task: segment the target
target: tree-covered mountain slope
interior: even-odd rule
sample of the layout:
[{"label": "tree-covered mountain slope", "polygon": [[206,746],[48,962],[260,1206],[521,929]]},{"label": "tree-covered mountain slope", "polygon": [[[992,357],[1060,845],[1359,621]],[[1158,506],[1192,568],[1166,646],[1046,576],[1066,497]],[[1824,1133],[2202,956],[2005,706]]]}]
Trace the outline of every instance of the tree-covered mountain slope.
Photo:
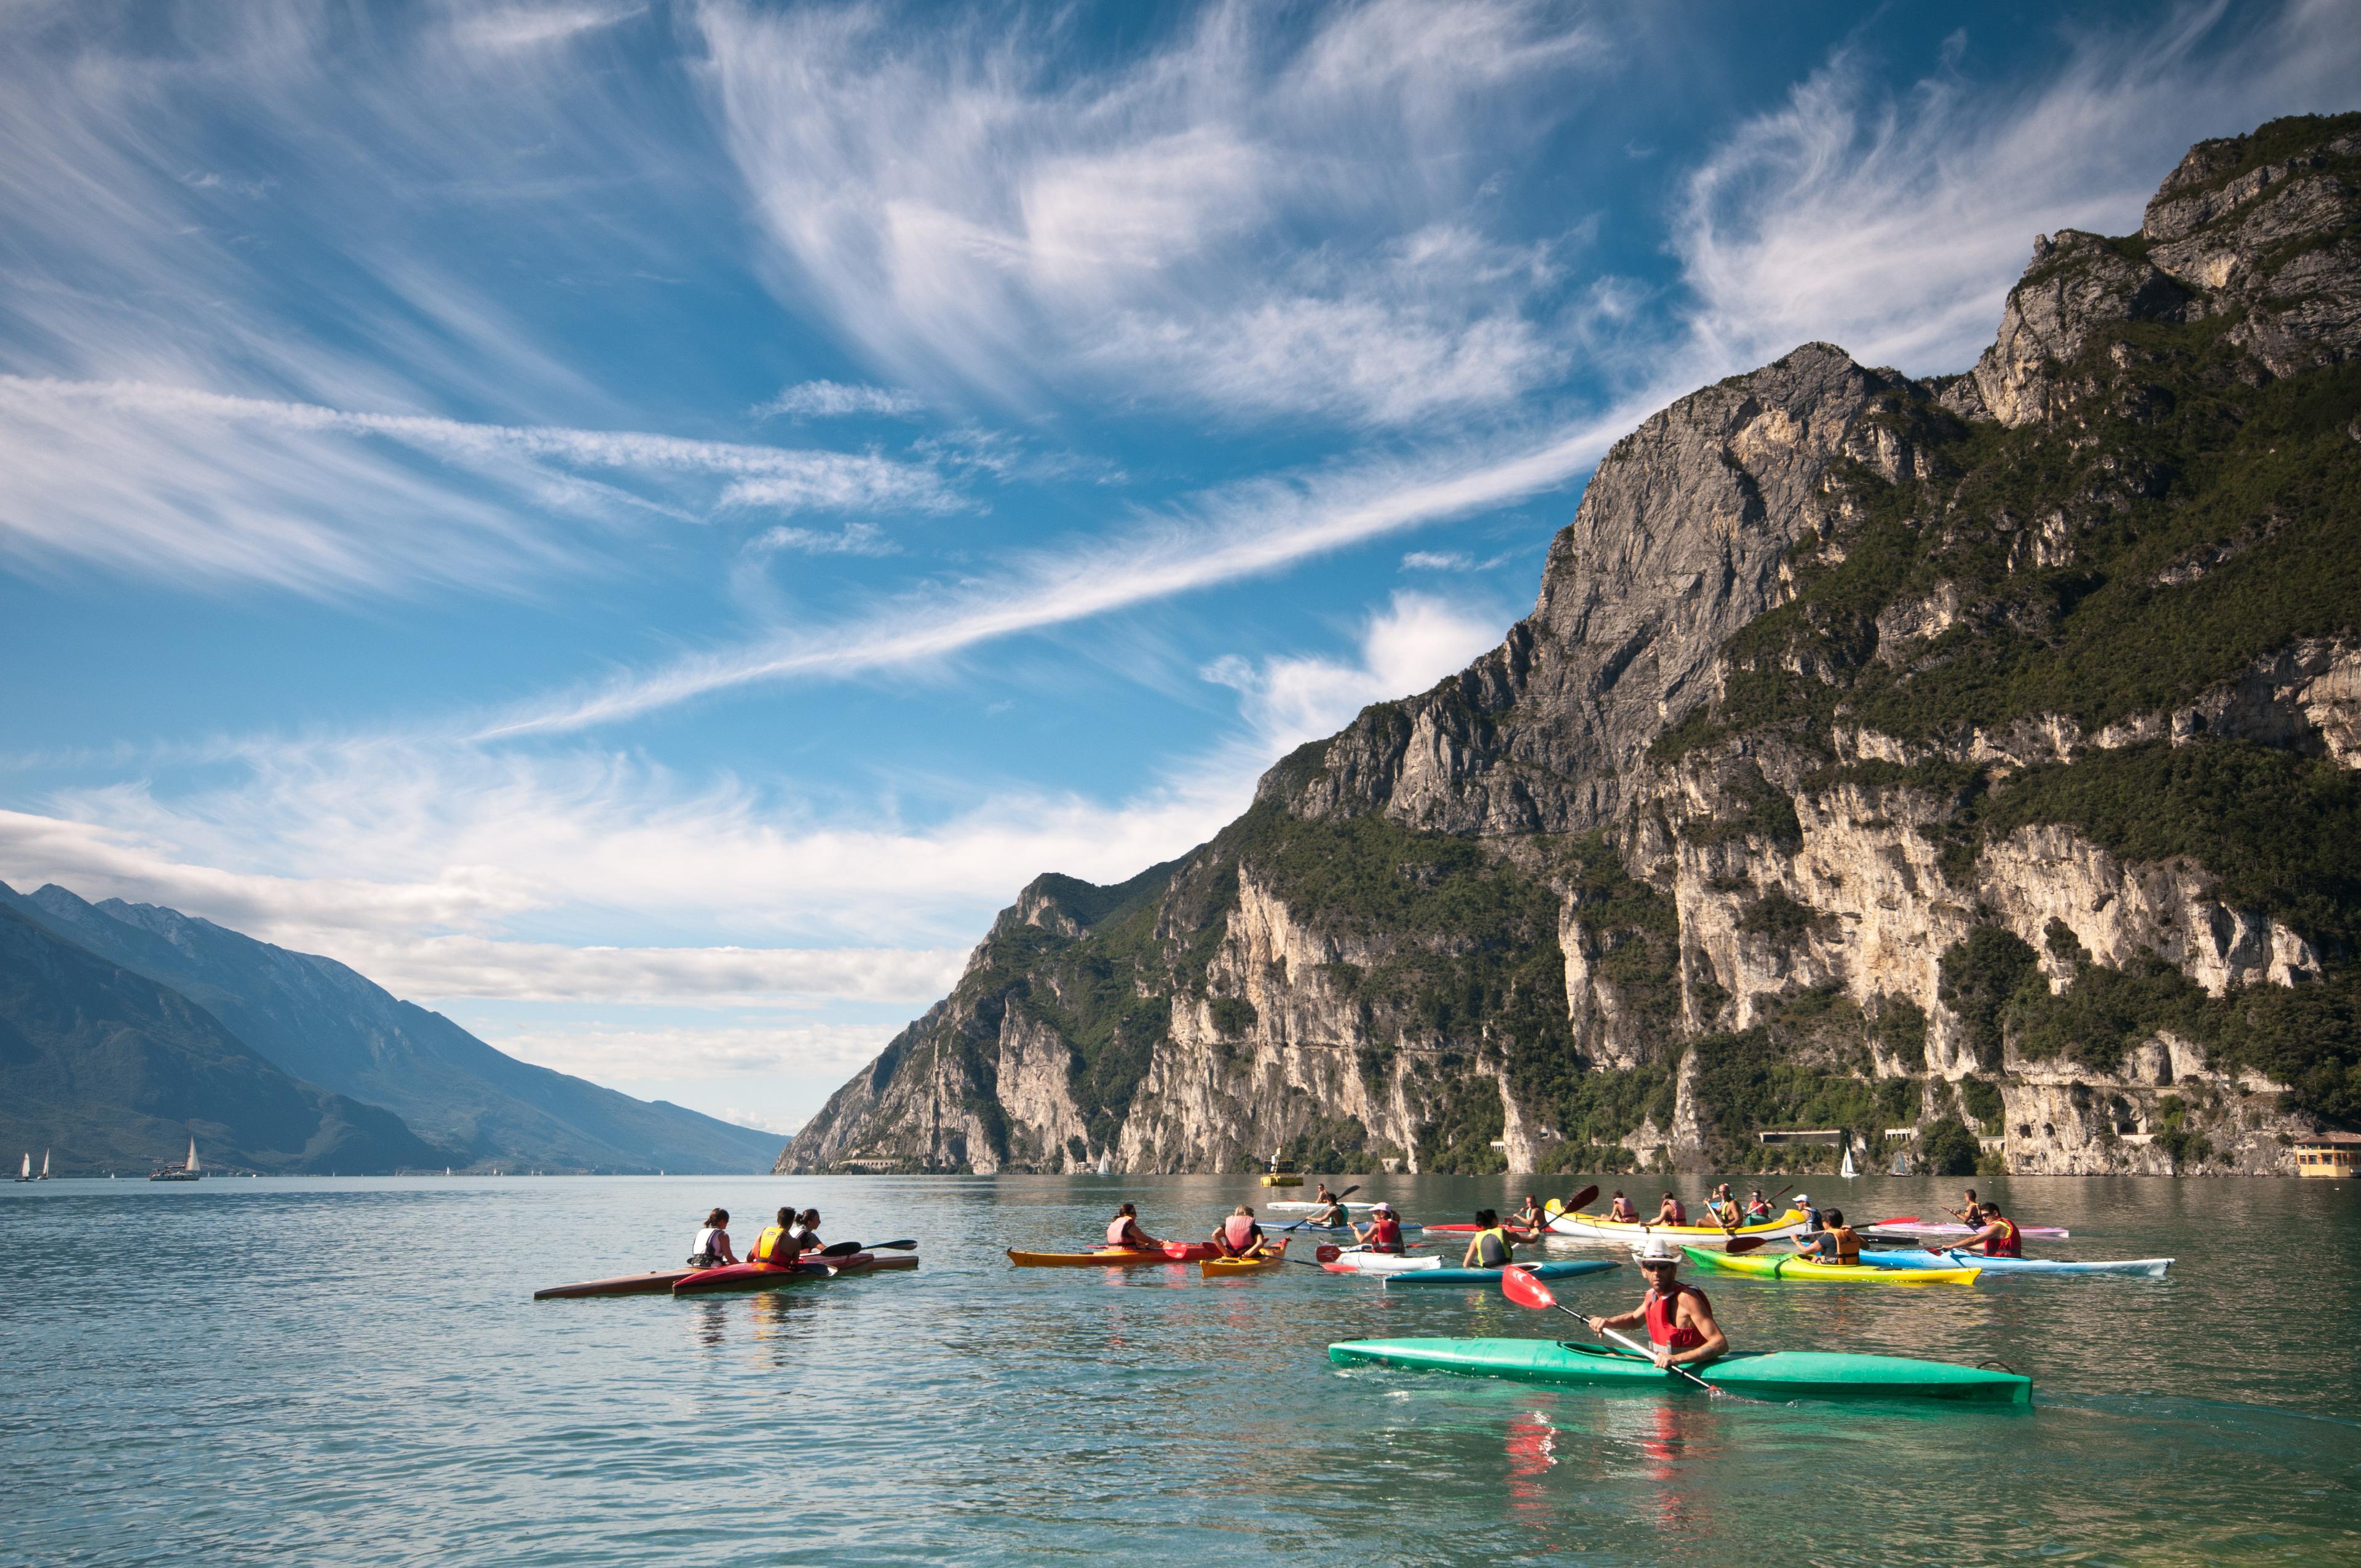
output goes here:
[{"label": "tree-covered mountain slope", "polygon": [[237,1037],[289,1075],[398,1113],[415,1132],[445,1146],[433,1163],[566,1170],[761,1170],[775,1151],[775,1137],[662,1102],[648,1102],[506,1056],[440,1014],[405,1003],[334,959],[290,951],[168,908],[111,900],[93,905],[52,883],[27,896],[0,884],[0,905],[116,963],[175,989],[219,1019]]},{"label": "tree-covered mountain slope", "polygon": [[393,1113],[297,1080],[249,1048],[208,1012],[172,990],[73,944],[9,908],[0,906],[0,1145],[13,1164],[19,1150],[50,1154],[60,1175],[111,1169],[143,1175],[154,1163],[179,1163],[192,1135],[208,1166],[280,1173],[369,1172],[440,1167],[450,1154],[421,1139]]},{"label": "tree-covered mountain slope", "polygon": [[1229,1168],[1279,1148],[1326,1168],[1540,1169],[1833,1161],[1834,1146],[1763,1144],[1762,1132],[1836,1129],[1864,1158],[2040,1171],[2289,1171],[2289,1136],[2361,1112],[2361,115],[2288,118],[2190,151],[2130,236],[2043,236],[1989,348],[1967,374],[1916,381],[1819,343],[1677,401],[1617,444],[1550,552],[1534,612],[1466,672],[1282,760],[1246,816],[1191,854],[1113,889],[1044,876],[999,918],[960,981],[785,1148],[780,1168],[1071,1168],[1107,1156],[1129,1170]]}]

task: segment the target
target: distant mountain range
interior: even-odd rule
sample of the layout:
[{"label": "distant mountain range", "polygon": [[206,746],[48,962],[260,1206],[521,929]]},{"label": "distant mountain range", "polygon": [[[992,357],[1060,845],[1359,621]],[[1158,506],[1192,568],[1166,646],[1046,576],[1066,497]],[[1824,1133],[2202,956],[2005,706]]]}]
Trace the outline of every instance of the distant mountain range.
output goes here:
[{"label": "distant mountain range", "polygon": [[400,1000],[343,963],[290,951],[168,908],[114,900],[94,905],[53,883],[27,895],[0,885],[0,1148],[55,1148],[60,1169],[124,1168],[180,1154],[192,1123],[209,1162],[270,1171],[374,1171],[448,1166],[628,1171],[752,1171],[769,1167],[778,1140],[664,1102],[649,1102],[505,1056],[439,1014]]}]

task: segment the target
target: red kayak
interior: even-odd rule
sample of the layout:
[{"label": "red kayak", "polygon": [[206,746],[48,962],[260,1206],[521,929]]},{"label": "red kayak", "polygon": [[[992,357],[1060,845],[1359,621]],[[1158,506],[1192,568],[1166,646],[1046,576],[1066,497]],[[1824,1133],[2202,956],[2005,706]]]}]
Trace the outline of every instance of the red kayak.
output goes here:
[{"label": "red kayak", "polygon": [[646,1293],[669,1293],[675,1284],[697,1271],[683,1268],[613,1277],[540,1289],[533,1293],[533,1299],[619,1296]]},{"label": "red kayak", "polygon": [[672,1285],[675,1296],[774,1288],[808,1279],[831,1277],[843,1273],[862,1271],[874,1266],[878,1260],[874,1254],[861,1253],[823,1260],[817,1259],[786,1266],[760,1262],[743,1263],[694,1272]]}]

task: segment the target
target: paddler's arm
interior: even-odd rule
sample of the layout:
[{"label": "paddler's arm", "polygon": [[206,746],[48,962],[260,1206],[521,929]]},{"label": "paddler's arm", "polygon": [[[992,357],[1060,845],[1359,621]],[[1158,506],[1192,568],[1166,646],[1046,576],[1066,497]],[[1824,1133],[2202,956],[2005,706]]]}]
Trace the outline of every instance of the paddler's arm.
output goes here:
[{"label": "paddler's arm", "polygon": [[1606,1317],[1592,1317],[1585,1320],[1595,1332],[1609,1329],[1621,1329],[1643,1326],[1646,1320],[1644,1306],[1620,1314]]},{"label": "paddler's arm", "polygon": [[1466,1248],[1460,1266],[1469,1268],[1477,1266],[1477,1255],[1481,1235],[1477,1239],[1471,1241]]}]

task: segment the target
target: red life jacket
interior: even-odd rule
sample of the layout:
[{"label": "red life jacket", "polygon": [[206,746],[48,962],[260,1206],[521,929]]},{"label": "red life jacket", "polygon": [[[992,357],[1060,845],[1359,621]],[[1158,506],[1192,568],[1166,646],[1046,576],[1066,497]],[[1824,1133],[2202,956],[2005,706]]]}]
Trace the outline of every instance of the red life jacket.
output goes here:
[{"label": "red life jacket", "polygon": [[1685,1293],[1696,1298],[1702,1309],[1710,1314],[1709,1302],[1702,1292],[1688,1285],[1676,1283],[1670,1296],[1661,1294],[1652,1288],[1643,1304],[1650,1340],[1653,1343],[1676,1351],[1693,1348],[1705,1343],[1702,1335],[1692,1326],[1677,1324],[1678,1298]]},{"label": "red life jacket", "polygon": [[1996,1223],[2004,1228],[2003,1234],[1986,1239],[1984,1245],[1984,1256],[2016,1258],[2022,1256],[2021,1233],[2015,1222],[2004,1216],[1997,1216]]},{"label": "red life jacket", "polygon": [[1677,1225],[1686,1225],[1687,1222],[1685,1205],[1675,1198],[1673,1201],[1673,1219],[1671,1223]]},{"label": "red life jacket", "polygon": [[1222,1226],[1221,1243],[1231,1255],[1240,1255],[1252,1245],[1258,1231],[1257,1223],[1250,1215],[1234,1215],[1226,1218]]},{"label": "red life jacket", "polygon": [[1106,1245],[1116,1248],[1138,1248],[1144,1246],[1144,1234],[1139,1232],[1136,1219],[1130,1216],[1120,1216],[1109,1224],[1106,1234]]},{"label": "red life jacket", "polygon": [[1390,1215],[1379,1215],[1372,1220],[1367,1245],[1371,1251],[1398,1255],[1402,1252],[1401,1231],[1399,1220]]}]

